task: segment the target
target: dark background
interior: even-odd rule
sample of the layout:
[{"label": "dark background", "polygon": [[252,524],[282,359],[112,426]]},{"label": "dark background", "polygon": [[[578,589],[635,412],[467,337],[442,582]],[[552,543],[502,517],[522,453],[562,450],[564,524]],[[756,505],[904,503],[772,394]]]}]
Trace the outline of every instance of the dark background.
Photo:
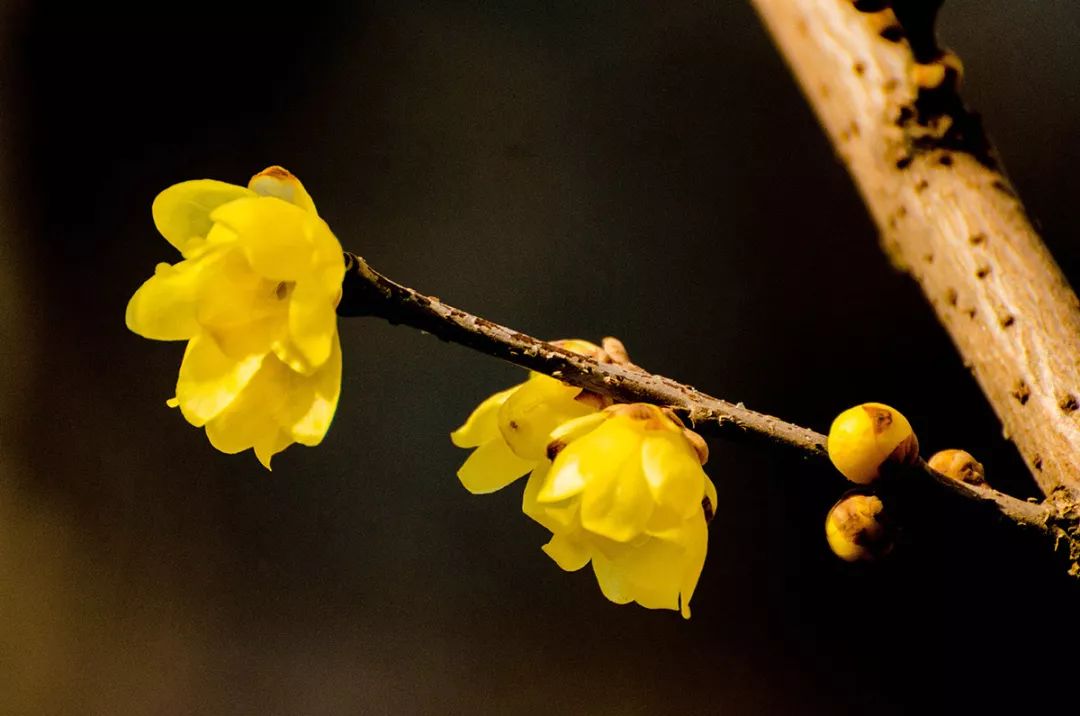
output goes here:
[{"label": "dark background", "polygon": [[[167,407],[183,346],[142,340],[124,329],[124,304],[158,261],[177,259],[149,220],[154,194],[181,179],[210,177],[241,183],[264,166],[278,162],[300,175],[341,240],[390,276],[495,320],[544,337],[623,337],[637,362],[722,396],[824,431],[839,409],[870,399],[896,404],[914,423],[926,452],[962,445],[984,460],[993,484],[1023,496],[1035,493],[1023,467],[913,282],[890,268],[855,192],[747,2],[623,1],[307,3],[283,9],[194,1],[123,8],[96,3],[12,2],[0,5],[0,361],[0,714],[919,713],[955,708],[970,713],[1043,706],[1077,679],[1077,588],[1035,547],[1004,530],[936,506],[909,520],[895,558],[872,569],[852,568],[830,556],[821,532],[825,512],[846,486],[829,468],[754,447],[715,442],[708,467],[721,495],[692,619],[605,602],[589,570],[566,575],[538,550],[546,533],[520,513],[520,484],[489,497],[471,497],[453,476],[464,456],[446,437],[480,399],[522,377],[516,369],[407,329],[354,319],[341,321],[346,376],[333,430],[319,449],[290,448],[267,474],[250,454],[225,457]],[[1080,281],[1074,170],[1080,157],[1080,5],[1072,1],[950,0],[940,33],[967,63],[967,97],[984,113],[1019,189],[1068,275]]]}]

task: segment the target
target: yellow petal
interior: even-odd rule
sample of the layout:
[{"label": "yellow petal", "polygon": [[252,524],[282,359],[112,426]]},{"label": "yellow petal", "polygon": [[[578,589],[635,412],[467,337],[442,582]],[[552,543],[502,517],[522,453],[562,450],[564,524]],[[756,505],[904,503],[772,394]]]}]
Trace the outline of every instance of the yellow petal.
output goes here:
[{"label": "yellow petal", "polygon": [[690,518],[687,522],[685,535],[682,542],[685,552],[683,563],[683,572],[680,589],[681,612],[683,617],[689,619],[691,614],[689,604],[698,583],[706,557],[708,538],[708,527],[703,519]]},{"label": "yellow petal", "polygon": [[[706,556],[708,537],[708,528],[703,516],[696,515],[689,518],[678,527],[655,534],[655,540],[668,549],[678,549],[681,556],[671,558],[677,562],[681,571],[679,579],[680,602],[682,615],[688,619],[690,615],[689,604],[697,585]],[[640,575],[651,573],[646,570],[639,574],[631,574],[631,578],[642,580],[646,578]]]},{"label": "yellow petal", "polygon": [[619,542],[629,541],[643,532],[654,505],[643,475],[641,463],[642,431],[636,429],[631,421],[613,418],[606,421],[590,433],[572,442],[557,456],[552,467],[552,476],[538,500],[561,499],[581,491],[581,524],[590,531]]},{"label": "yellow petal", "polygon": [[[321,442],[329,428],[335,413],[340,394],[342,366],[342,357],[339,337],[336,330],[332,340],[330,357],[313,376],[295,376],[293,380],[294,388],[288,392],[288,398],[291,405],[289,424],[284,426],[294,441],[309,446],[314,446]],[[291,417],[299,413],[299,417]]]},{"label": "yellow petal", "polygon": [[589,550],[583,545],[572,537],[562,534],[554,534],[549,542],[542,546],[542,550],[547,554],[565,571],[576,571],[584,567],[589,561],[591,556]]},{"label": "yellow petal", "polygon": [[334,304],[335,295],[328,295],[313,281],[300,280],[296,284],[289,301],[288,318],[289,332],[291,343],[302,355],[308,366],[317,368],[325,363],[331,352],[331,344],[336,335],[337,319]]},{"label": "yellow petal", "polygon": [[261,196],[274,196],[297,206],[312,213],[317,213],[314,202],[297,177],[281,166],[271,166],[253,176],[249,182],[248,188]]},{"label": "yellow petal", "polygon": [[705,475],[695,454],[681,434],[649,430],[646,434],[642,448],[642,464],[647,485],[660,514],[670,518],[672,525],[680,523],[691,515],[700,512],[704,487]]},{"label": "yellow petal", "polygon": [[[265,394],[257,390],[241,394],[235,402],[205,424],[208,439],[217,450],[229,454],[234,454],[253,447],[260,438],[267,435],[275,435],[281,430],[276,422],[264,407]],[[252,384],[264,382],[260,375],[252,380]]]},{"label": "yellow petal", "polygon": [[185,417],[191,424],[200,427],[217,415],[233,401],[249,382],[258,370],[263,360],[263,355],[254,355],[238,361],[224,354],[209,336],[198,334],[190,340],[181,365],[176,391],[176,398]]},{"label": "yellow petal", "polygon": [[201,325],[219,329],[231,329],[272,315],[284,320],[288,307],[287,292],[279,283],[264,278],[253,270],[242,251],[235,248],[227,247],[214,253],[221,257],[204,275],[200,291],[197,317]]},{"label": "yellow petal", "polygon": [[287,432],[280,429],[274,433],[261,434],[257,439],[254,446],[254,451],[258,460],[267,470],[271,470],[271,458],[276,454],[284,450],[291,445],[293,441]]},{"label": "yellow petal", "polygon": [[255,447],[257,456],[269,469],[269,460],[274,453],[279,452],[293,442],[282,428],[278,416],[288,402],[291,376],[289,370],[272,356],[266,356],[259,369],[236,399],[206,424],[207,435],[212,445],[219,450],[230,454]]},{"label": "yellow petal", "polygon": [[275,281],[294,281],[302,277],[309,276],[315,267],[315,247],[313,235],[321,220],[316,216],[294,205],[275,197],[256,197],[231,202],[220,207],[212,213],[211,219],[224,225],[238,235],[238,244],[244,251],[254,270],[262,276]]},{"label": "yellow petal", "polygon": [[630,596],[641,606],[652,609],[678,609],[685,553],[680,545],[653,538],[634,549],[629,551],[614,563],[616,569],[620,572]]},{"label": "yellow petal", "polygon": [[200,329],[196,317],[196,302],[201,278],[209,262],[203,258],[195,261],[182,261],[174,266],[164,263],[158,265],[153,276],[140,287],[128,302],[125,319],[127,327],[132,331],[144,337],[157,340],[183,340],[192,338]]},{"label": "yellow petal", "polygon": [[571,452],[567,455],[559,454],[537,495],[538,503],[550,503],[559,502],[576,496],[583,491],[588,483],[588,479],[581,469],[581,461],[575,452]]},{"label": "yellow petal", "polygon": [[211,229],[212,221],[209,215],[218,207],[238,199],[255,196],[253,192],[243,187],[214,180],[205,179],[182,182],[167,188],[156,197],[151,209],[155,225],[164,238],[185,255],[193,240],[205,238]]},{"label": "yellow petal", "polygon": [[599,585],[602,592],[607,599],[617,604],[625,604],[634,600],[622,575],[610,559],[600,554],[592,554],[592,566]]},{"label": "yellow petal", "polygon": [[451,441],[458,447],[465,448],[476,447],[497,437],[501,438],[498,426],[498,418],[499,408],[502,404],[521,385],[518,385],[490,396],[481,403],[469,416],[463,425],[450,434]]},{"label": "yellow petal", "polygon": [[511,451],[501,439],[496,438],[476,448],[459,470],[457,474],[464,487],[474,494],[487,494],[498,490],[508,485],[528,472],[534,466],[534,462],[521,459]]},{"label": "yellow petal", "polygon": [[560,443],[565,445],[591,432],[601,425],[608,417],[607,413],[600,411],[564,422],[551,431],[548,437],[548,446],[554,443]]},{"label": "yellow petal", "polygon": [[559,425],[569,420],[596,412],[595,408],[573,399],[581,392],[580,388],[569,386],[546,376],[535,374],[500,407],[499,426],[504,438],[516,454],[524,458],[538,461],[545,457],[550,433]]},{"label": "yellow petal", "polygon": [[613,460],[610,467],[590,476],[590,484],[583,494],[580,513],[582,526],[589,531],[619,542],[627,542],[644,533],[654,508],[654,504],[645,481],[640,464],[640,458],[618,462]]},{"label": "yellow petal", "polygon": [[530,475],[523,493],[522,509],[525,514],[554,533],[568,531],[580,526],[577,522],[579,501],[571,499],[558,502],[541,503],[538,499],[550,473],[551,464],[545,461],[537,465]]},{"label": "yellow petal", "polygon": [[252,271],[242,251],[230,248],[220,252],[224,257],[213,270],[208,272],[199,290],[196,317],[200,325],[211,335],[226,354],[239,358],[255,353],[265,354],[287,333],[288,287],[264,278]]}]

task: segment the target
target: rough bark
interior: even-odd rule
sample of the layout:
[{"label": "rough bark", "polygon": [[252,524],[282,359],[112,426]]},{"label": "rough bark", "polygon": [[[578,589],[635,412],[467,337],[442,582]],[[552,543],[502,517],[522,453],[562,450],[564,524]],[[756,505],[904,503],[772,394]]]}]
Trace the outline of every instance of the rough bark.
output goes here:
[{"label": "rough bark", "polygon": [[1002,422],[1005,435],[1015,443],[1044,494],[1067,507],[1075,503],[1080,485],[1080,302],[1034,229],[1003,171],[977,117],[965,109],[958,96],[959,64],[934,44],[932,23],[938,2],[898,1],[892,3],[843,0],[753,0],[856,184],[881,234],[883,245],[896,265],[914,276]]}]

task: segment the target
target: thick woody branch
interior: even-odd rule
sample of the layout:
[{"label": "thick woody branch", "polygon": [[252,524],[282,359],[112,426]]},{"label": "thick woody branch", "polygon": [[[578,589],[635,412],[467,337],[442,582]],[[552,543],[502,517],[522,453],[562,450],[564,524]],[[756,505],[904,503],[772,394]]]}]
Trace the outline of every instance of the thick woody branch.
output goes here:
[{"label": "thick woody branch", "polygon": [[957,93],[961,69],[955,56],[937,49],[932,26],[939,0],[753,0],[856,184],[881,234],[883,245],[893,261],[917,280],[1044,493],[1064,509],[1075,509],[1080,482],[1080,303],[1027,217],[975,115],[965,109]]},{"label": "thick woody branch", "polygon": [[[798,451],[808,458],[827,460],[825,435],[705,394],[689,386],[633,366],[603,363],[471,314],[399,284],[374,271],[361,257],[346,253],[347,269],[338,313],[343,316],[371,316],[424,331],[444,341],[453,342],[607,396],[619,402],[646,402],[669,407],[692,422],[696,430],[724,437],[753,440]],[[1080,559],[1080,542],[1075,535],[1076,515],[1066,515],[1051,505],[1025,502],[987,487],[966,485],[939,474],[921,461],[894,478],[910,477],[940,487],[944,494],[959,497],[1019,526],[1026,527],[1054,541],[1055,548],[1065,551],[1070,563]]]}]

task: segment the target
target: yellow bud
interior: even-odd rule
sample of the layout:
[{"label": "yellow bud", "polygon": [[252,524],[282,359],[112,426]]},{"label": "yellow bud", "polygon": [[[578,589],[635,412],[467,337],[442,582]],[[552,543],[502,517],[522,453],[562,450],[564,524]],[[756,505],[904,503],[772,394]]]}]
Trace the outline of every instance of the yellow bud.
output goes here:
[{"label": "yellow bud", "polygon": [[878,496],[851,492],[840,499],[829,511],[825,525],[826,537],[831,550],[840,558],[848,562],[871,561],[884,556],[890,552],[893,546],[890,530],[883,522],[883,504]]},{"label": "yellow bud", "polygon": [[964,483],[975,485],[982,485],[986,484],[984,467],[968,452],[958,449],[947,449],[936,453],[929,459],[929,466],[941,474]]},{"label": "yellow bud", "polygon": [[829,433],[827,446],[830,459],[836,468],[850,481],[861,484],[867,484],[879,477],[881,466],[888,461],[907,464],[913,462],[918,458],[918,442],[908,421],[899,411],[881,403],[865,403],[842,412],[833,422]]}]

